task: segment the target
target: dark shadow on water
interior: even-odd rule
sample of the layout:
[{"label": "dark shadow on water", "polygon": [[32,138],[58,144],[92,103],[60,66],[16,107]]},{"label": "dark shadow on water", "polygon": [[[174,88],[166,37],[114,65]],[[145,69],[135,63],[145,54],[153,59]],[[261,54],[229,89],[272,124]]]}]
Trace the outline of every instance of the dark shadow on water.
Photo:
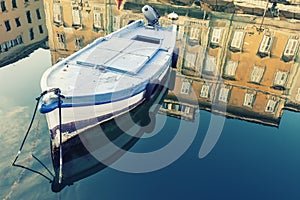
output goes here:
[{"label": "dark shadow on water", "polygon": [[[52,149],[52,156],[55,173],[55,177],[52,183],[52,192],[59,192],[65,187],[103,170],[108,166],[116,161],[138,142],[139,138],[146,133],[150,133],[155,129],[156,115],[167,93],[168,89],[160,85],[158,89],[151,99],[145,101],[139,106],[128,113],[84,131],[79,136],[71,138],[67,145],[63,145],[63,175],[62,182],[59,184],[59,149]],[[102,151],[108,143],[112,143],[122,150],[111,152]],[[92,152],[96,151],[107,154],[103,163],[94,157]],[[135,124],[142,128],[134,135],[130,135],[125,132],[134,126]]]}]

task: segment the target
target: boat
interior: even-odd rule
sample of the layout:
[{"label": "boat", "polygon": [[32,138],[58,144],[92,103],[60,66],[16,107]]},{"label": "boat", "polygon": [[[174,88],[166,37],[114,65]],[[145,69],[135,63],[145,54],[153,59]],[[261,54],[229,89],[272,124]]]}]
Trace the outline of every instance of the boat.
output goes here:
[{"label": "boat", "polygon": [[[117,161],[138,142],[139,138],[143,135],[151,132],[154,130],[156,122],[156,115],[159,111],[168,92],[169,87],[160,87],[152,98],[145,101],[142,105],[137,108],[132,110],[127,113],[88,129],[81,133],[81,137],[74,137],[69,141],[67,145],[64,145],[62,150],[63,154],[62,161],[63,159],[63,177],[60,183],[60,176],[59,172],[60,170],[60,154],[59,149],[55,149],[52,153],[52,157],[55,174],[51,186],[52,192],[59,192],[66,187],[74,184],[79,181],[104,170],[109,166]],[[167,83],[175,84],[170,78]],[[89,143],[88,147],[86,144],[87,140]],[[140,127],[138,130],[136,126]],[[95,156],[100,154],[101,156]]]},{"label": "boat", "polygon": [[[87,127],[103,121],[108,120],[129,110],[141,104],[144,99],[150,98],[155,90],[155,86],[163,83],[167,74],[171,62],[176,40],[176,25],[172,25],[168,28],[164,28],[159,25],[156,18],[147,24],[140,20],[132,23],[111,34],[96,40],[91,44],[51,67],[44,73],[41,79],[42,101],[40,108],[40,112],[46,115],[49,128],[53,140],[58,135],[60,122],[59,121],[59,107],[61,107],[61,131],[67,136],[66,139],[79,132]],[[149,14],[150,6],[144,6],[143,9],[146,17]]]},{"label": "boat", "polygon": [[173,24],[168,27],[162,27],[159,23],[159,14],[153,7],[146,5],[141,9],[147,21],[141,19],[130,23],[124,27],[104,37],[99,38],[79,51],[60,61],[45,71],[41,79],[41,86],[42,92],[39,98],[40,102],[39,111],[46,115],[47,122],[50,133],[52,153],[59,152],[58,160],[56,155],[53,158],[54,165],[59,164],[59,183],[62,182],[64,158],[67,153],[72,153],[73,143],[93,127],[108,122],[121,116],[137,108],[147,101],[151,100],[160,89],[167,81],[170,76],[170,69],[176,61],[173,56],[176,40],[177,26]]}]

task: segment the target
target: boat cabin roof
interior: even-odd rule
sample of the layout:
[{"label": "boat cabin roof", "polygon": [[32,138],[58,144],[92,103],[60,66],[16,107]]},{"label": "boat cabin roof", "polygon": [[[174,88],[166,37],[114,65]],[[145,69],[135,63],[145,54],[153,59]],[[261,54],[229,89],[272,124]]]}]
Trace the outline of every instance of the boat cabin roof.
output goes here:
[{"label": "boat cabin roof", "polygon": [[92,93],[106,93],[112,91],[121,90],[132,87],[146,81],[151,77],[160,72],[161,68],[170,58],[174,47],[173,46],[172,38],[175,38],[173,30],[162,28],[156,30],[146,27],[141,23],[136,23],[134,27],[126,27],[105,37],[97,39],[91,44],[55,65],[48,74],[46,86],[50,88],[59,87],[65,95],[71,94],[76,95],[84,95]]},{"label": "boat cabin roof", "polygon": [[96,65],[105,67],[115,71],[135,74],[144,66],[146,62],[150,60],[159,49],[160,47],[160,43],[157,44],[153,43],[140,41],[132,39],[118,38],[115,37],[101,43],[94,49],[92,54],[88,53],[82,55],[77,58],[77,63],[88,63],[92,65]]}]

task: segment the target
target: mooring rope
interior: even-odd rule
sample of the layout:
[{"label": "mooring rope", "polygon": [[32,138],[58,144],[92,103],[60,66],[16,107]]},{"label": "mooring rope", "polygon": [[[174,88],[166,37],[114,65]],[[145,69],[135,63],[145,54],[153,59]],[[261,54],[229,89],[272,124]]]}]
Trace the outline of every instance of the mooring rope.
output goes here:
[{"label": "mooring rope", "polygon": [[[49,173],[53,178],[54,176],[51,172],[46,166],[45,164],[44,164],[35,156],[33,154],[36,146],[37,136],[39,132],[39,127],[41,115],[39,115],[39,117],[36,128],[36,132],[35,133],[33,142],[31,150],[31,156],[39,162]],[[13,166],[19,167],[24,169],[27,170],[32,171],[30,172],[36,173],[42,176],[47,179],[51,184],[52,180],[53,179],[51,179],[42,173],[38,171],[25,166],[13,163]],[[28,160],[27,164],[29,164],[29,158],[31,157],[28,157],[27,160]]]},{"label": "mooring rope", "polygon": [[[48,90],[41,93],[39,97],[36,98],[36,105],[29,125],[22,142],[18,152],[12,164],[12,166],[19,167],[24,169],[21,173],[19,177],[14,183],[9,194],[7,195],[5,199],[9,199],[12,193],[13,192],[23,176],[26,170],[33,172],[42,176],[45,178],[51,183],[53,180],[42,173],[38,171],[29,168],[22,165],[16,164],[17,161],[21,153],[30,131],[36,115],[38,106],[39,106],[40,100],[43,96],[49,92],[54,92],[58,97],[59,116],[60,130],[60,157],[61,155],[60,162],[60,182],[62,178],[62,149],[61,144],[62,140],[61,125],[61,104],[60,99],[65,97],[59,93],[61,92],[59,88],[54,88],[49,90]],[[34,149],[36,145],[37,135],[39,131],[40,117],[39,115],[39,119],[36,128],[35,138],[33,142],[33,145],[31,151],[31,156],[35,159],[47,170],[50,175],[54,178],[54,176],[51,172],[37,157],[33,155]],[[25,161],[28,166],[29,162],[30,157],[27,157]]]},{"label": "mooring rope", "polygon": [[20,155],[26,140],[31,129],[33,122],[34,121],[38,106],[40,101],[40,97],[39,97],[35,99],[37,100],[36,105],[34,110],[33,115],[31,119],[31,121],[27,130],[24,138],[22,142],[18,152],[15,159],[14,160],[12,164],[12,166],[16,166],[16,164],[15,164],[19,156]]},{"label": "mooring rope", "polygon": [[[40,96],[36,98],[36,104],[31,120],[20,147],[15,159],[14,160],[12,164],[12,166],[19,167],[26,169],[30,171],[38,174],[49,180],[50,184],[52,181],[52,179],[51,179],[45,175],[40,172],[37,171],[21,165],[17,164],[16,163],[21,153],[24,146],[26,140],[28,136],[35,118],[40,101],[42,97],[46,94],[50,92],[54,92],[58,97],[58,101],[60,124],[60,132],[61,132],[61,104],[60,99],[64,97],[64,96],[59,93],[61,92],[59,88],[54,88],[49,90],[48,90],[41,93]],[[54,177],[54,176],[51,172],[38,158],[33,155],[33,148],[32,150],[32,157],[38,161],[49,173],[52,177],[53,179]],[[40,117],[36,128],[35,141],[37,138],[37,132],[38,134],[39,130]],[[61,145],[62,137],[61,133],[60,134],[60,147]],[[61,171],[60,175],[62,178],[62,170]],[[36,144],[36,140],[34,143],[34,147]],[[62,166],[62,164],[62,161],[61,163]],[[62,167],[61,165],[61,168],[62,169]]]}]

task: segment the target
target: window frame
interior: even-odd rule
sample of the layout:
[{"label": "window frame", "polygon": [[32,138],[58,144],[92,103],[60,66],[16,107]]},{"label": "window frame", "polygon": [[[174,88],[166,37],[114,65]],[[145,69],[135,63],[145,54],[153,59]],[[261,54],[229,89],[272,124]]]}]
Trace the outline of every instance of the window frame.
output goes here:
[{"label": "window frame", "polygon": [[22,25],[20,19],[20,17],[16,17],[18,18],[15,18],[16,27],[20,27]]},{"label": "window frame", "polygon": [[11,27],[10,22],[9,20],[5,20],[4,22],[6,29],[7,33],[9,31],[11,31]]}]

